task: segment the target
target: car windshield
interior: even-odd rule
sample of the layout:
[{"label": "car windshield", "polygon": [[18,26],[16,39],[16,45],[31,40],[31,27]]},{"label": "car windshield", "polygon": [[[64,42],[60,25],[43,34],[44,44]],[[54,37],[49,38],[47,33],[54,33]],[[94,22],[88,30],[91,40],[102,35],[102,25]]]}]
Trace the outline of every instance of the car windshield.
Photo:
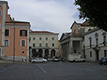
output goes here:
[{"label": "car windshield", "polygon": [[43,58],[39,58],[39,60],[43,60]]}]

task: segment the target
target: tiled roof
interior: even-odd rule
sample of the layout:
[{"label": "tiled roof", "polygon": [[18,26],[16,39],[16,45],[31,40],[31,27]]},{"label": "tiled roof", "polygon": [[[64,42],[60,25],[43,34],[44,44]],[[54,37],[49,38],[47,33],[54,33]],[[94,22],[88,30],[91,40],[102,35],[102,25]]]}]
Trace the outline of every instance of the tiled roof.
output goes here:
[{"label": "tiled roof", "polygon": [[82,36],[80,34],[72,33],[73,36]]},{"label": "tiled roof", "polygon": [[85,26],[91,27],[89,26],[91,25],[87,22],[81,23],[77,23],[75,20],[70,29],[72,29],[75,23],[78,25]]},{"label": "tiled roof", "polygon": [[53,32],[45,31],[32,31],[29,33],[48,33],[55,34]]},{"label": "tiled roof", "polygon": [[78,25],[85,26],[89,26],[91,24],[87,23],[77,23]]}]

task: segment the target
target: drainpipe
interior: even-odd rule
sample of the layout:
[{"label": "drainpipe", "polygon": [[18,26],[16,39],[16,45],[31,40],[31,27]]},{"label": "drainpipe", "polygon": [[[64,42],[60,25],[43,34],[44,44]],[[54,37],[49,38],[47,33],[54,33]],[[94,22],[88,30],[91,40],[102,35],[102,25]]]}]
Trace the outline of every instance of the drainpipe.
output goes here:
[{"label": "drainpipe", "polygon": [[15,21],[14,23],[14,43],[13,47],[14,45],[13,50],[13,64],[15,64]]}]

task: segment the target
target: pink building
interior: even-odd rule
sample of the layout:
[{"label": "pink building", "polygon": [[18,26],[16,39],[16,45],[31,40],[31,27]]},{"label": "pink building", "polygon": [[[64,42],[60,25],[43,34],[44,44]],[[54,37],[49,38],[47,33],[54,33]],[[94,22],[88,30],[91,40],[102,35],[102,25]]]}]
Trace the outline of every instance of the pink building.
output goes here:
[{"label": "pink building", "polygon": [[29,35],[30,23],[28,22],[14,21],[14,19],[12,20],[10,16],[9,14],[8,16],[8,8],[9,10],[8,3],[5,1],[0,1],[0,6],[1,4],[0,10],[1,14],[0,12],[0,21],[1,25],[0,34],[0,57],[7,59],[11,59],[12,60],[14,56],[15,61],[16,60],[22,60],[29,59]]}]

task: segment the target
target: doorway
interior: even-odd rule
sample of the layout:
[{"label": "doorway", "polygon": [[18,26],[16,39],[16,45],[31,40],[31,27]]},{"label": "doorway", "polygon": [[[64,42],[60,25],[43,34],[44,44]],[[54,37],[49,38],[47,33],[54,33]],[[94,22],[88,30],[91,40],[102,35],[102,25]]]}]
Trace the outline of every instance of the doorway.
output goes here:
[{"label": "doorway", "polygon": [[99,51],[96,51],[96,61],[99,61]]}]

